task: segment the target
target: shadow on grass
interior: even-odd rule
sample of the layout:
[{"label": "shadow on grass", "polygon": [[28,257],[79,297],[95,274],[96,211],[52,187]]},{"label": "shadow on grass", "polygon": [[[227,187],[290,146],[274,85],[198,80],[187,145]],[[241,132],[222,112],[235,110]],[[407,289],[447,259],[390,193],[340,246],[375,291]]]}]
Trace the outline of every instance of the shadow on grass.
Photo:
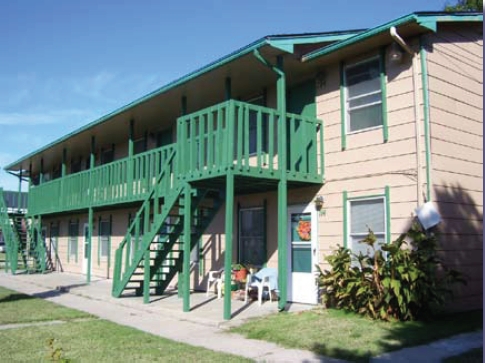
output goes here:
[{"label": "shadow on grass", "polygon": [[324,343],[316,343],[311,347],[311,351],[321,356],[338,357],[338,359],[342,359],[355,362],[369,362],[371,355],[370,353],[364,354],[359,354],[349,349],[341,348],[330,348],[326,347]]},{"label": "shadow on grass", "polygon": [[42,292],[38,293],[32,294],[33,297],[41,298],[42,299],[54,297],[62,295],[70,292],[70,289],[85,286],[88,284],[86,283],[77,283],[79,284],[64,285],[56,286],[56,288],[55,289]]},{"label": "shadow on grass", "polygon": [[29,296],[29,295],[17,293],[13,293],[1,298],[0,299],[0,304],[3,303],[13,302],[23,300],[29,300],[34,298],[33,296]]},{"label": "shadow on grass", "polygon": [[[475,310],[475,311],[441,315],[437,315],[432,320],[426,321],[414,321],[390,323],[391,324],[386,335],[382,337],[378,344],[383,352],[390,352],[409,347],[427,344],[442,339],[463,333],[477,331],[483,329],[483,310]],[[315,353],[322,356],[329,356],[356,362],[368,362],[372,356],[372,352],[357,352],[355,347],[347,347],[337,348],[329,347],[323,343],[314,343],[310,350]],[[356,317],[356,314],[344,311],[340,311],[345,319],[345,315]]]}]

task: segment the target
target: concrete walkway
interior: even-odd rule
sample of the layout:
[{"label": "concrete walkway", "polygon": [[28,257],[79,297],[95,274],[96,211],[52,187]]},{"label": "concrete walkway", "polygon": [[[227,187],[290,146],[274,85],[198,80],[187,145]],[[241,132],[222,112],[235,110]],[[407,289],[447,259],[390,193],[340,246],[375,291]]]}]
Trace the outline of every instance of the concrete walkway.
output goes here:
[{"label": "concrete walkway", "polygon": [[[176,292],[156,298],[149,304],[142,304],[142,297],[126,297],[118,299],[110,297],[111,281],[97,279],[86,285],[85,276],[73,274],[61,273],[26,275],[13,275],[0,272],[0,285],[13,290],[32,295],[69,307],[90,313],[101,318],[141,330],[169,339],[222,352],[238,355],[258,361],[271,362],[344,362],[337,359],[319,356],[309,351],[283,348],[273,343],[245,338],[227,331],[229,327],[240,324],[253,317],[276,313],[277,303],[264,302],[261,307],[256,303],[247,304],[241,301],[232,300],[232,318],[229,322],[222,319],[223,299],[219,300],[212,294],[208,296],[204,293],[191,293],[191,311],[183,313],[182,308],[182,299],[178,298]],[[409,348],[385,354],[372,360],[374,362],[439,362],[442,358],[458,354],[483,345],[483,332],[464,335],[441,341],[425,346]],[[309,306],[292,304],[289,311],[309,310]]]}]

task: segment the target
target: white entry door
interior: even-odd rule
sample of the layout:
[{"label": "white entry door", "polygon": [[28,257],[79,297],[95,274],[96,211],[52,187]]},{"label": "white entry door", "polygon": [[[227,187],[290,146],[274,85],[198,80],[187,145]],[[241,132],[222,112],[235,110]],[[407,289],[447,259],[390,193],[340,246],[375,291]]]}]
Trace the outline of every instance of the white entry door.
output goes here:
[{"label": "white entry door", "polygon": [[317,235],[317,213],[313,204],[306,206],[289,206],[288,211],[288,301],[301,303],[316,304],[318,297],[318,290],[315,278],[316,274],[317,254],[318,246]]},{"label": "white entry door", "polygon": [[86,224],[84,224],[83,233],[83,253],[82,268],[82,272],[83,274],[87,274],[88,270],[89,250],[89,226],[86,222]]}]

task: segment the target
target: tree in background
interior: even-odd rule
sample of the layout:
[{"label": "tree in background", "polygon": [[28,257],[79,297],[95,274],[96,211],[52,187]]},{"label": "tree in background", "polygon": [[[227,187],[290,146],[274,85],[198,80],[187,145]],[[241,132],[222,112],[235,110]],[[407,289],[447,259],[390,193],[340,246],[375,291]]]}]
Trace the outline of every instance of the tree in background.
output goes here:
[{"label": "tree in background", "polygon": [[448,12],[463,11],[478,11],[483,12],[483,0],[458,0],[455,5],[445,5],[445,9],[444,10]]}]

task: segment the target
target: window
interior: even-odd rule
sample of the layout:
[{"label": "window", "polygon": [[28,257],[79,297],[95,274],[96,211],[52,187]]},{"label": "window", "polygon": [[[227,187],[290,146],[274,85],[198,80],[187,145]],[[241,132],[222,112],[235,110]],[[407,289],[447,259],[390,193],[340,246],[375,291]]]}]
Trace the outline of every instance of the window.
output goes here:
[{"label": "window", "polygon": [[140,138],[142,139],[135,140],[134,143],[134,151],[133,151],[135,155],[146,151],[147,149],[147,145],[146,138]]},{"label": "window", "polygon": [[377,243],[373,246],[378,250],[380,246],[379,243],[384,243],[386,239],[386,216],[385,197],[377,197],[379,198],[352,200],[349,201],[350,213],[350,218],[349,239],[350,243],[349,247],[353,253],[358,254],[362,251],[362,254],[367,254],[371,251],[368,245],[359,242],[367,236],[369,228],[373,231],[377,239]]},{"label": "window", "polygon": [[110,221],[100,221],[99,232],[99,258],[102,259],[106,259],[109,257],[110,247],[110,234],[111,230]]},{"label": "window", "polygon": [[157,147],[160,147],[168,145],[172,143],[173,142],[172,138],[172,135],[173,133],[171,128],[166,130],[158,132],[157,135]]},{"label": "window", "polygon": [[353,65],[346,66],[344,70],[346,132],[349,133],[383,125],[383,93],[381,87],[381,61],[378,57],[373,59]]},{"label": "window", "polygon": [[82,160],[80,159],[77,161],[71,161],[71,174],[77,173],[81,171],[82,165]]},{"label": "window", "polygon": [[254,265],[261,266],[266,262],[265,215],[264,208],[251,208],[249,209],[241,209],[239,213],[239,262],[244,263],[249,263]]},{"label": "window", "polygon": [[105,150],[102,150],[101,155],[101,165],[102,165],[113,162],[114,160],[114,146],[113,148]]},{"label": "window", "polygon": [[78,253],[78,241],[79,227],[78,222],[70,222],[69,227],[68,251],[68,262],[70,258],[75,258],[75,259],[77,263]]}]

